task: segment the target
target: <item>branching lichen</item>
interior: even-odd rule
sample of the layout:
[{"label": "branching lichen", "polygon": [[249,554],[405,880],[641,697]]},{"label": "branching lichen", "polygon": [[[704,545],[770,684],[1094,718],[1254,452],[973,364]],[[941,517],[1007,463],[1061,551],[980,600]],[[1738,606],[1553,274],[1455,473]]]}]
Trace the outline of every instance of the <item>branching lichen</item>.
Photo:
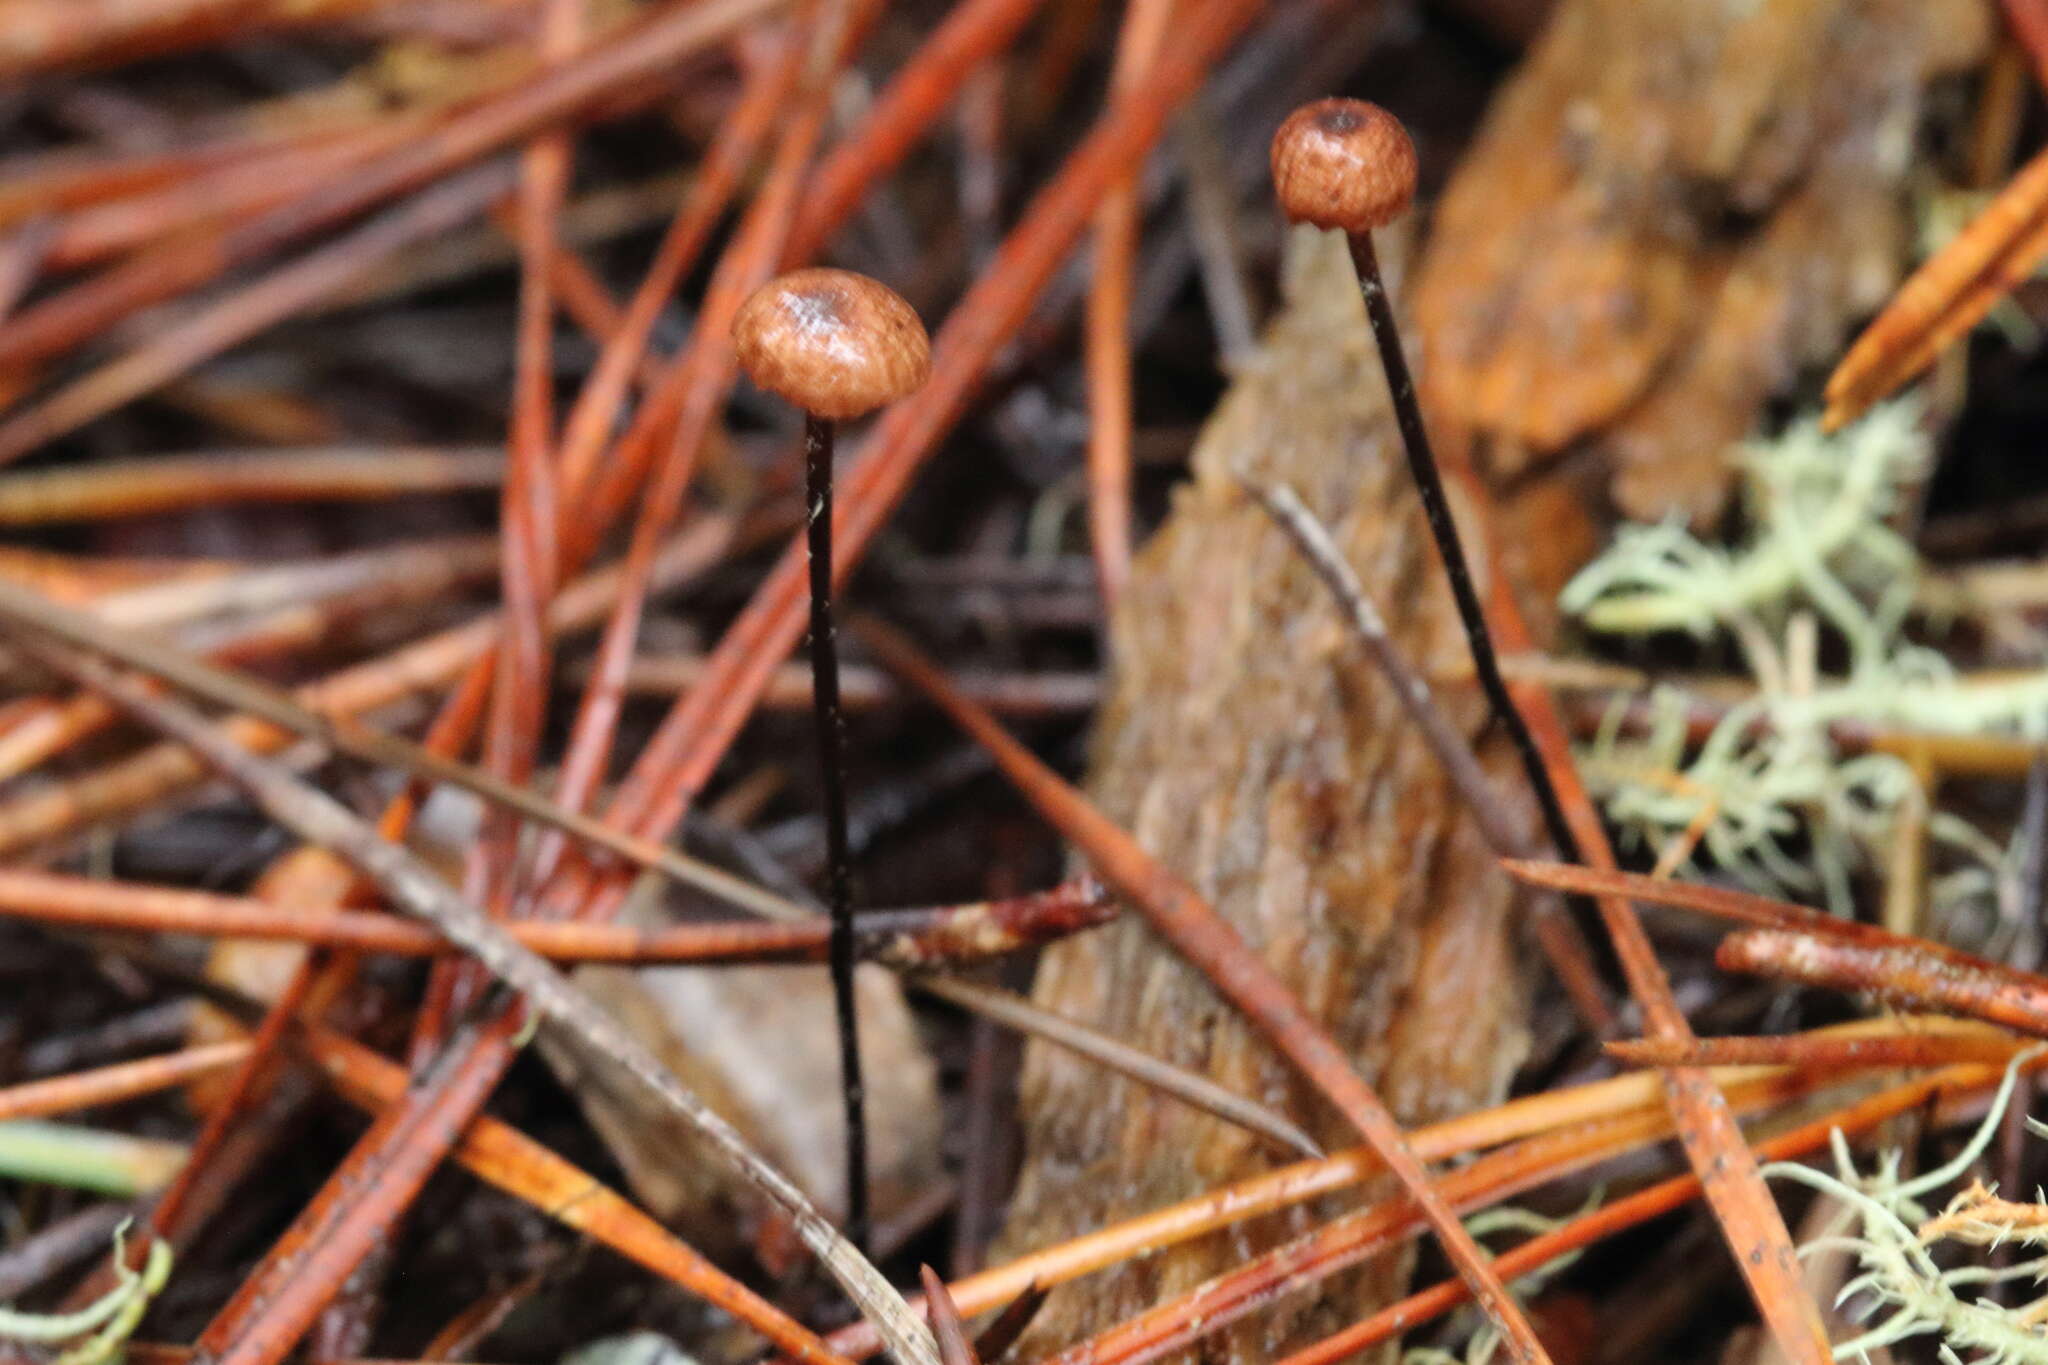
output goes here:
[{"label": "branching lichen", "polygon": [[1868,1360],[1872,1352],[1912,1337],[1935,1337],[1942,1360],[1960,1363],[1966,1350],[1980,1365],[2030,1365],[2048,1361],[2048,1336],[2039,1325],[2041,1302],[2013,1309],[1973,1295],[1989,1285],[2039,1279],[2048,1271],[2048,1255],[1998,1268],[1973,1260],[1945,1268],[1934,1252],[1941,1242],[1980,1247],[2006,1241],[2032,1246],[2040,1239],[2040,1206],[2003,1204],[1974,1183],[1935,1218],[1920,1201],[1961,1179],[1989,1144],[2010,1101],[2023,1056],[2009,1068],[1989,1115],[1955,1160],[1911,1180],[1900,1180],[1898,1153],[1888,1153],[1870,1176],[1859,1173],[1838,1130],[1833,1139],[1834,1174],[1790,1162],[1765,1166],[1764,1175],[1803,1183],[1840,1203],[1844,1213],[1841,1229],[1803,1244],[1802,1257],[1829,1249],[1851,1252],[1860,1272],[1842,1287],[1837,1302],[1868,1328],[1833,1349],[1837,1360]]},{"label": "branching lichen", "polygon": [[1876,664],[1888,634],[1911,604],[1918,560],[1911,546],[1885,523],[1906,485],[1924,476],[1930,456],[1917,405],[1903,401],[1882,406],[1840,435],[1826,435],[1811,417],[1794,424],[1776,441],[1749,444],[1741,451],[1749,541],[1734,551],[1702,543],[1676,521],[1622,528],[1611,548],[1578,574],[1561,594],[1562,605],[1599,633],[1634,634],[1680,629],[1703,637],[1743,618],[1767,618],[1803,597],[1847,636],[1859,666]]},{"label": "branching lichen", "polygon": [[[1611,818],[1630,836],[1664,849],[1674,840],[1697,841],[1723,869],[1771,894],[1820,895],[1837,911],[1848,909],[1851,874],[1891,841],[1899,816],[1923,800],[1919,784],[1903,761],[1883,754],[1845,755],[1833,734],[1839,723],[1926,734],[2048,734],[2048,671],[1986,681],[1960,679],[1943,656],[1904,638],[1921,567],[1914,549],[1886,524],[1910,483],[1925,476],[1929,452],[1915,405],[1902,401],[1881,408],[1843,434],[1826,436],[1812,420],[1796,423],[1779,439],[1743,448],[1749,539],[1733,550],[1704,544],[1676,523],[1629,527],[1565,589],[1561,603],[1595,631],[1623,635],[1678,629],[1705,636],[1725,630],[1742,646],[1757,684],[1756,696],[1728,711],[1690,760],[1686,718],[1696,699],[1669,687],[1652,694],[1647,735],[1624,741],[1616,708],[1588,754],[1588,770]],[[2004,872],[2004,852],[1974,829],[1946,816],[1921,811],[1935,840],[1961,853],[1962,873],[1936,883],[1938,913],[1983,903]],[[1820,677],[1817,622],[1825,622],[1847,646],[1847,675]],[[1804,858],[1785,851],[1794,839],[1805,840]]]}]

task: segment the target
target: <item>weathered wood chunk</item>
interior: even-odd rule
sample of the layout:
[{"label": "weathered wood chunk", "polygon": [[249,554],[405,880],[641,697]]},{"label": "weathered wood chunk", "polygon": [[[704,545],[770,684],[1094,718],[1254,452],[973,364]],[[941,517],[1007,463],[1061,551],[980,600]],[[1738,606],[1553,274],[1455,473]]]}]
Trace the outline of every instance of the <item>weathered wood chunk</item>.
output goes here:
[{"label": "weathered wood chunk", "polygon": [[[1405,1122],[1437,1118],[1497,1099],[1524,1050],[1525,942],[1507,888],[1397,704],[1356,653],[1320,583],[1235,483],[1233,468],[1294,485],[1353,560],[1410,656],[1428,673],[1462,674],[1469,662],[1398,445],[1342,237],[1299,228],[1291,244],[1290,303],[1207,427],[1166,525],[1142,553],[1114,618],[1115,681],[1093,758],[1093,797],[1156,855],[1203,890],[1323,1021]],[[1242,1132],[1052,1050],[1030,1047],[1023,1074],[1027,1158],[1001,1251],[1013,1255],[1242,1177],[1284,1159]],[[1356,1140],[1198,976],[1140,922],[1129,920],[1052,949],[1038,973],[1037,1000],[1290,1112],[1329,1144]],[[1065,1344],[1190,1288],[1310,1224],[1303,1211],[1226,1232],[1054,1292],[1025,1352]],[[1255,1362],[1360,1314],[1402,1271],[1396,1258],[1243,1324],[1201,1359]],[[1538,597],[1583,550],[1573,509],[1546,494],[1548,534],[1523,538],[1508,569]],[[1477,730],[1483,714],[1472,687],[1447,688],[1454,715]],[[1502,785],[1516,789],[1504,742],[1486,750]]]},{"label": "weathered wood chunk", "polygon": [[1415,296],[1432,409],[1481,437],[1493,469],[1508,475],[1580,441],[1593,440],[1613,455],[1615,500],[1633,518],[1711,518],[1732,487],[1724,452],[1754,427],[1766,402],[1840,347],[1847,329],[1886,298],[1909,261],[1911,214],[1907,185],[1927,83],[1982,53],[1989,7],[1967,0],[1563,0],[1530,57],[1502,91],[1443,197]]}]

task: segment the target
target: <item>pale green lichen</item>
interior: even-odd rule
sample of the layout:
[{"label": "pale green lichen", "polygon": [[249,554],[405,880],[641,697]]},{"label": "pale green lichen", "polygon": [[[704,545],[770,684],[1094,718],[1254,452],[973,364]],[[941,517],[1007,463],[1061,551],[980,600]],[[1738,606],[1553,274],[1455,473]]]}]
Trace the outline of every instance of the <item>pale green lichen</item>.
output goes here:
[{"label": "pale green lichen", "polygon": [[125,1238],[130,1224],[125,1222],[115,1231],[112,1263],[117,1285],[89,1306],[72,1313],[42,1314],[0,1307],[0,1341],[41,1345],[76,1343],[55,1359],[54,1365],[107,1365],[120,1359],[126,1343],[140,1323],[150,1303],[170,1279],[174,1253],[162,1238],[153,1239],[140,1272],[127,1265]]},{"label": "pale green lichen", "polygon": [[[1888,843],[1901,813],[1924,799],[1909,767],[1894,756],[1843,754],[1830,728],[1841,722],[1932,735],[1989,734],[2048,735],[2048,671],[1987,681],[1959,679],[1945,657],[1904,637],[1921,570],[1914,549],[1887,524],[1909,485],[1925,477],[1930,452],[1916,405],[1904,400],[1881,407],[1842,434],[1826,436],[1812,420],[1795,423],[1778,439],[1743,447],[1748,540],[1732,549],[1704,544],[1678,523],[1624,527],[1611,547],[1568,584],[1560,602],[1590,628],[1601,633],[1728,632],[1742,647],[1758,687],[1755,696],[1730,710],[1690,758],[1685,715],[1695,699],[1672,687],[1653,692],[1648,734],[1624,741],[1618,706],[1588,752],[1588,773],[1611,818],[1630,836],[1660,848],[1691,830],[1719,866],[1757,889],[1775,894],[1819,894],[1838,912],[1850,905],[1850,876]],[[1936,881],[1935,908],[1943,914],[1981,905],[2006,875],[2004,852],[1963,822],[1932,812],[1928,830],[1938,842],[1962,854],[1960,871]],[[1835,678],[1818,675],[1818,623],[1825,622],[1847,646],[1848,672]],[[1801,858],[1785,851],[1795,838],[1809,845]]]},{"label": "pale green lichen", "polygon": [[1595,631],[1624,635],[1679,629],[1703,636],[1747,618],[1767,618],[1803,597],[1845,634],[1860,668],[1878,663],[1887,639],[1911,605],[1918,560],[1911,546],[1885,523],[1907,484],[1924,476],[1931,452],[1916,404],[1903,400],[1879,408],[1843,433],[1827,436],[1812,417],[1795,423],[1778,439],[1742,447],[1745,513],[1752,532],[1748,542],[1732,550],[1702,543],[1677,521],[1623,527],[1610,548],[1575,577],[1560,596],[1563,607]]},{"label": "pale green lichen", "polygon": [[[1834,1174],[1794,1163],[1776,1163],[1763,1168],[1764,1175],[1805,1184],[1842,1205],[1841,1229],[1808,1241],[1799,1250],[1804,1257],[1828,1250],[1846,1251],[1855,1258],[1858,1273],[1842,1287],[1836,1302],[1858,1322],[1872,1324],[1834,1349],[1836,1359],[1868,1361],[1872,1352],[1913,1337],[1935,1337],[1941,1359],[1960,1365],[1965,1350],[1981,1365],[2048,1365],[2048,1336],[2034,1319],[2040,1305],[2011,1308],[1972,1295],[1993,1284],[2041,1279],[2048,1270],[2048,1257],[2037,1257],[1999,1268],[1974,1260],[1945,1267],[1935,1254],[1939,1242],[1981,1246],[2004,1240],[2027,1243],[2034,1239],[2008,1215],[2002,1236],[1995,1204],[1986,1204],[1974,1186],[1963,1193],[1942,1219],[1932,1218],[1922,1199],[1959,1182],[1988,1146],[2011,1099],[2023,1056],[2009,1068],[1989,1114],[1963,1150],[1950,1163],[1910,1180],[1901,1180],[1899,1153],[1887,1152],[1871,1175],[1860,1174],[1838,1129],[1832,1139]],[[1986,1211],[1980,1219],[1956,1219],[1954,1211],[1970,1206]]]}]

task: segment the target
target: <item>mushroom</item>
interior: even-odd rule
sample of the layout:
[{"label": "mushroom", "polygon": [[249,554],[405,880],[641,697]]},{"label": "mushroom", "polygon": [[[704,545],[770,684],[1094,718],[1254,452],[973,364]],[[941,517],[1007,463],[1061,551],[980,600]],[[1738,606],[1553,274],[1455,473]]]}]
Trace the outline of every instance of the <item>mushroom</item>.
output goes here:
[{"label": "mushroom", "polygon": [[868,1240],[867,1144],[853,979],[855,959],[838,664],[832,593],[833,454],[835,425],[901,398],[922,384],[930,368],[929,341],[917,314],[901,296],[869,277],[833,268],[797,270],[771,280],[746,299],[735,316],[732,333],[739,362],[756,385],[789,401],[805,413],[813,709],[818,733],[824,801],[831,928],[829,960],[834,992],[846,1117],[847,1171],[847,1236],[864,1251]]},{"label": "mushroom", "polygon": [[1578,861],[1578,845],[1534,738],[1506,686],[1467,559],[1430,443],[1371,235],[1400,216],[1413,201],[1418,162],[1412,141],[1396,117],[1378,105],[1356,99],[1328,98],[1301,106],[1280,125],[1271,144],[1270,159],[1277,202],[1290,221],[1345,233],[1385,375],[1408,464],[1450,586],[1479,679],[1492,707],[1505,723],[1540,805],[1549,837],[1563,860]]}]

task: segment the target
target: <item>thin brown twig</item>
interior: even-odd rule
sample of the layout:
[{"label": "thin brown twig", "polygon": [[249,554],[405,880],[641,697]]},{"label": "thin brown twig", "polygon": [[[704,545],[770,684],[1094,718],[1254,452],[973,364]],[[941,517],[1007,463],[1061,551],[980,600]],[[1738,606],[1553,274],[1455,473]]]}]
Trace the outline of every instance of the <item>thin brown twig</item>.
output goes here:
[{"label": "thin brown twig", "polygon": [[1024,997],[994,987],[922,974],[909,978],[914,989],[1051,1044],[1077,1053],[1112,1071],[1268,1139],[1292,1153],[1313,1158],[1321,1155],[1321,1148],[1306,1132],[1277,1113],[1205,1078],[1037,1006]]},{"label": "thin brown twig", "polygon": [[1653,878],[1639,874],[1562,864],[1505,860],[1502,866],[1514,877],[1530,884],[1585,894],[1625,896],[1649,904],[1685,910],[1759,928],[1795,932],[1872,949],[1923,953],[1969,970],[2011,972],[2008,966],[1934,941],[1902,935],[1862,922],[1838,918],[1796,904],[1730,888]]},{"label": "thin brown twig", "polygon": [[461,492],[496,488],[503,478],[503,457],[491,448],[377,447],[364,446],[252,451],[232,454],[155,455],[142,460],[122,460],[13,473],[0,478],[0,525],[15,527],[160,514],[200,506],[279,501],[379,501],[411,494]]},{"label": "thin brown twig", "polygon": [[1716,953],[1716,963],[1724,969],[1786,980],[1989,1021],[2039,1037],[2048,1037],[2048,980],[2009,968],[1975,967],[1917,947],[1853,944],[1793,930],[1743,930],[1724,939]]},{"label": "thin brown twig", "polygon": [[[249,940],[295,942],[406,956],[441,956],[458,950],[432,928],[384,913],[290,908],[259,899],[21,869],[0,869],[0,916],[31,922],[124,933],[180,933]],[[930,908],[869,911],[858,922],[861,956],[901,969],[922,971],[1038,946],[1108,921],[1116,912],[1112,901],[1093,882],[1083,879],[1049,891],[1002,900]],[[585,922],[514,922],[507,931],[531,951],[552,961],[626,963],[823,961],[828,926],[808,918],[798,923],[683,924],[652,930]]]}]

